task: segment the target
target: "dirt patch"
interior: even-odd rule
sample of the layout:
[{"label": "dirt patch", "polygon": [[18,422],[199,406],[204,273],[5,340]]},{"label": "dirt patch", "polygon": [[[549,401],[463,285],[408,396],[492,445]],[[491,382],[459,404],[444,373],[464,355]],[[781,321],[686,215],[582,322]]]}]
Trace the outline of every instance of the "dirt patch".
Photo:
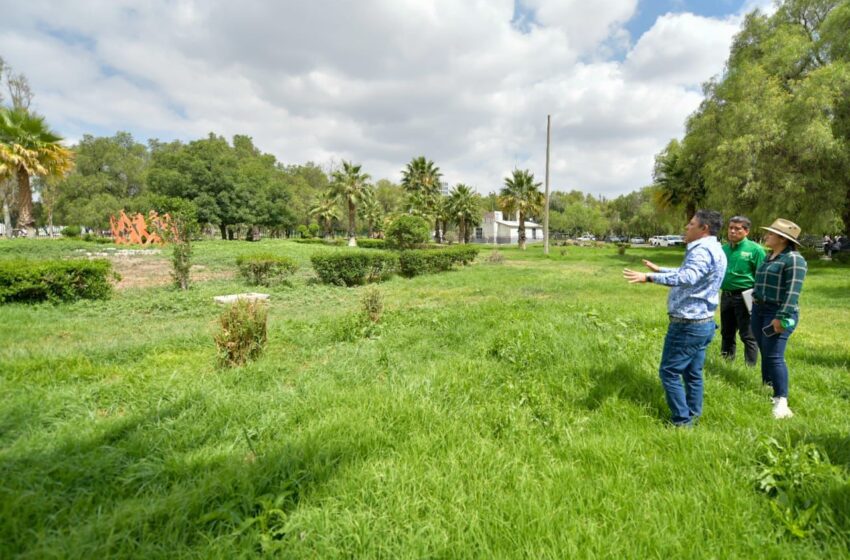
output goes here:
[{"label": "dirt patch", "polygon": [[[172,283],[171,271],[172,269],[170,261],[164,258],[137,257],[127,256],[117,256],[108,259],[113,263],[114,270],[121,275],[121,280],[115,285],[118,290],[168,285]],[[235,276],[235,271],[213,271],[204,266],[196,265],[191,267],[191,282],[202,282],[215,279],[229,279]]]}]

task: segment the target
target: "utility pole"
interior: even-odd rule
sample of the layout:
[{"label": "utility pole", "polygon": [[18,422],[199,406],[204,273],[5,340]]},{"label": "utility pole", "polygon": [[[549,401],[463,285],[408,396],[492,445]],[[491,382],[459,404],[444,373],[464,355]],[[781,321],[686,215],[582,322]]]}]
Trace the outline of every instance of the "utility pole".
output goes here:
[{"label": "utility pole", "polygon": [[547,115],[547,130],[546,153],[545,182],[545,196],[544,219],[544,254],[549,255],[549,207],[550,185],[549,177],[550,145],[551,115]]}]

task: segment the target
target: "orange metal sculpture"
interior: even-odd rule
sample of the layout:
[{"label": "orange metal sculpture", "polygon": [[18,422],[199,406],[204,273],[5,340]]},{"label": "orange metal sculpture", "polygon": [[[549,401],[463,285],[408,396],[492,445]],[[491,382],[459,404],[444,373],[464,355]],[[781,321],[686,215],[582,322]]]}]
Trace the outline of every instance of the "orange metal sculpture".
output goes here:
[{"label": "orange metal sculpture", "polygon": [[137,213],[131,220],[122,209],[118,218],[110,216],[110,224],[114,242],[119,245],[130,244],[146,245],[165,244],[162,233],[169,230],[176,231],[169,214],[158,215],[157,211],[150,211],[147,220],[142,213]]}]

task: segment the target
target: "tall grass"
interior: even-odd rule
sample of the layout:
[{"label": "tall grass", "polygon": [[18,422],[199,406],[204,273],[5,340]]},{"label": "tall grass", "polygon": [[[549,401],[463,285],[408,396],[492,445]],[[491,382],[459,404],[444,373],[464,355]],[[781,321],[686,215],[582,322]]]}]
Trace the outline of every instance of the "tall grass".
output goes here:
[{"label": "tall grass", "polygon": [[[803,294],[801,323],[789,345],[793,420],[774,422],[756,371],[720,360],[717,342],[708,351],[705,416],[696,430],[684,432],[666,428],[667,410],[656,373],[665,327],[665,290],[657,286],[626,286],[618,271],[645,258],[674,266],[682,257],[679,251],[572,248],[566,255],[543,256],[536,247],[524,253],[504,248],[502,264],[483,263],[439,275],[391,280],[381,286],[383,308],[378,329],[361,336],[340,329],[362,315],[364,289],[315,285],[305,269],[291,286],[270,288],[268,348],[260,359],[236,370],[218,370],[212,337],[219,311],[211,296],[245,290],[237,280],[201,282],[186,293],[159,287],[118,292],[110,302],[0,306],[0,557],[241,557],[276,551],[287,557],[741,557],[804,558],[847,557],[850,543],[850,345],[850,269],[813,263]],[[788,532],[754,479],[765,437],[824,450],[844,482],[815,488],[821,509],[830,513],[828,526],[801,539]],[[222,268],[248,245],[222,242],[197,243],[197,261]],[[307,264],[310,252],[325,248],[265,240],[257,246]],[[32,242],[36,250],[55,257],[57,249]]]}]

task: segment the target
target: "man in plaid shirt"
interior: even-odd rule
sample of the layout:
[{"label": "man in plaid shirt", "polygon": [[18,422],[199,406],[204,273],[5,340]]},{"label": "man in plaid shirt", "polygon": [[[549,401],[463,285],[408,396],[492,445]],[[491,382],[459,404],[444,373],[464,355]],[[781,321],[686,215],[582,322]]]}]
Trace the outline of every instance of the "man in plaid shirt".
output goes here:
[{"label": "man in plaid shirt", "polygon": [[659,374],[671,412],[671,421],[676,426],[691,427],[701,415],[703,404],[703,369],[706,349],[713,338],[716,327],[714,314],[719,302],[719,291],[727,266],[727,259],[716,236],[723,224],[720,212],[699,209],[686,227],[684,236],[687,247],[684,261],[679,268],[662,268],[647,260],[642,261],[654,274],[647,274],[624,268],[623,275],[630,283],[653,283],[669,286],[668,303],[669,324],[659,369]]}]

